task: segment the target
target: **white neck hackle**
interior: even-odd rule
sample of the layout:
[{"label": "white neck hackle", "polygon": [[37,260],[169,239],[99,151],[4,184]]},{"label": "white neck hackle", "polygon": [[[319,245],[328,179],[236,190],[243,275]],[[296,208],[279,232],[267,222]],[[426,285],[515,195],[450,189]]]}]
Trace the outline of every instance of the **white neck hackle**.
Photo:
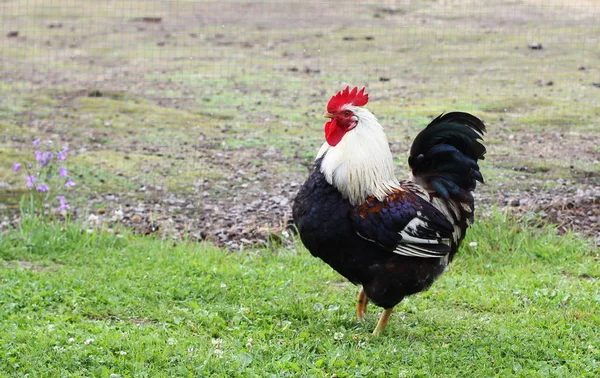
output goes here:
[{"label": "white neck hackle", "polygon": [[389,146],[388,139],[376,118],[371,112],[364,108],[348,105],[343,108],[351,111],[358,117],[358,123],[355,128],[347,132],[336,146],[330,146],[326,141],[318,152],[317,159],[323,157],[320,168],[327,181],[336,188],[354,205],[362,203],[370,196],[374,196],[381,201],[395,189],[400,186],[394,174],[393,158]]}]

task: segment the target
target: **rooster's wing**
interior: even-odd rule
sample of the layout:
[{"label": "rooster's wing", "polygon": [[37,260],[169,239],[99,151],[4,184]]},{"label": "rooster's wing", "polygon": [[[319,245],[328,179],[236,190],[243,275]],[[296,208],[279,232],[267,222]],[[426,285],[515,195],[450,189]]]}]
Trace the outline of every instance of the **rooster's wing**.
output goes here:
[{"label": "rooster's wing", "polygon": [[363,204],[355,206],[350,213],[354,227],[359,236],[390,252],[406,256],[425,258],[438,258],[443,257],[450,253],[449,239],[451,238],[454,227],[446,217],[422,196],[415,193],[411,185],[401,183],[400,187],[396,189],[382,201],[370,196]]}]

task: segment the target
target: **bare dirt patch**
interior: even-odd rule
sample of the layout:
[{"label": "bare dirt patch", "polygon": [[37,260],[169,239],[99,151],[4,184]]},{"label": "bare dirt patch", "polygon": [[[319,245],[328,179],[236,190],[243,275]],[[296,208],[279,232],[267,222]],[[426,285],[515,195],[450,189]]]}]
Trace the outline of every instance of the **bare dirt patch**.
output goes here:
[{"label": "bare dirt patch", "polygon": [[505,193],[502,197],[502,203],[509,208],[516,214],[520,216],[530,213],[535,214],[541,222],[556,225],[560,233],[575,231],[596,239],[596,243],[600,247],[600,187],[591,185],[564,185],[546,191],[530,192],[519,192]]},{"label": "bare dirt patch", "polygon": [[[6,133],[0,134],[0,145],[9,153],[0,155],[0,188],[2,192],[0,231],[16,223],[14,212],[24,181],[9,170],[15,160],[21,161],[32,153],[31,141],[40,138],[70,145],[78,187],[75,214],[91,225],[123,223],[141,233],[210,241],[235,249],[287,239],[292,200],[323,140],[321,115],[329,96],[346,84],[368,86],[372,99],[369,106],[387,129],[400,177],[406,177],[406,152],[417,131],[442,111],[458,110],[474,112],[488,123],[488,154],[482,170],[489,183],[477,189],[479,204],[505,206],[536,213],[562,230],[575,230],[598,238],[597,208],[600,179],[599,89],[594,85],[600,72],[595,46],[600,37],[596,22],[599,9],[588,2],[497,1],[482,4],[462,1],[400,2],[383,5],[370,2],[345,1],[327,5],[308,2],[183,1],[138,3],[126,9],[99,7],[96,1],[76,8],[59,2],[30,9],[8,1],[0,21],[19,35],[5,38],[0,46],[0,113]],[[527,44],[540,43],[544,48],[531,51]]]},{"label": "bare dirt patch", "polygon": [[45,266],[34,263],[29,261],[19,260],[11,260],[6,262],[8,267],[14,269],[21,269],[30,270],[36,272],[41,272],[50,271],[54,270],[60,266],[59,264],[55,264],[51,266]]}]

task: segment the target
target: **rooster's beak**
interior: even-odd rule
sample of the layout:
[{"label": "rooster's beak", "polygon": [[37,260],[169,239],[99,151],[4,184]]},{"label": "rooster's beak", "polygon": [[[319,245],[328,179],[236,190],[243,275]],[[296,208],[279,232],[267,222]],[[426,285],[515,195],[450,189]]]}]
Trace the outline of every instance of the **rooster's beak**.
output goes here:
[{"label": "rooster's beak", "polygon": [[329,113],[330,112],[325,112],[323,115],[324,118],[328,118],[331,119],[334,117],[333,114]]}]

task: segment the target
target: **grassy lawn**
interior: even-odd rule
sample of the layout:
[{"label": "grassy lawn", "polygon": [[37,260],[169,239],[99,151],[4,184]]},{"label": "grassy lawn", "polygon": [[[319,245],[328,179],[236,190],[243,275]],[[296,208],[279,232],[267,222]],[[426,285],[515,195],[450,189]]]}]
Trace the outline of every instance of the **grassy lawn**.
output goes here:
[{"label": "grassy lawn", "polygon": [[[371,307],[366,323],[354,318],[356,289],[296,242],[291,247],[247,248],[236,253],[207,244],[82,228],[80,224],[47,224],[29,220],[15,231],[3,218],[24,193],[25,173],[11,170],[15,161],[25,164],[32,159],[35,139],[71,148],[66,167],[78,183],[68,199],[81,218],[122,209],[129,220],[136,216],[184,239],[203,232],[217,242],[223,230],[244,238],[259,230],[283,230],[291,201],[324,137],[322,113],[329,97],[347,84],[366,86],[372,97],[369,107],[385,125],[397,164],[398,178],[406,176],[406,152],[414,136],[431,118],[444,111],[469,111],[484,119],[490,131],[485,140],[490,151],[481,166],[488,184],[480,188],[483,206],[544,194],[544,199],[561,200],[589,219],[597,203],[592,190],[600,186],[599,84],[597,8],[589,1],[556,2],[497,0],[476,6],[459,1],[413,2],[383,8],[376,3],[341,0],[333,6],[303,1],[143,1],[127,2],[46,0],[4,0],[0,17],[3,28],[0,45],[0,359],[0,377],[491,377],[600,377],[600,257],[595,242],[570,233],[562,236],[526,217],[512,218],[498,210],[478,219],[453,267],[429,291],[401,302],[382,338],[371,335],[380,310]],[[572,189],[590,190],[583,205],[570,199],[580,199]],[[543,49],[529,49],[529,42],[543,42]]]},{"label": "grassy lawn", "polygon": [[384,334],[379,339],[369,334],[376,324],[378,309],[371,307],[366,323],[354,320],[355,287],[346,283],[323,263],[309,255],[298,243],[296,248],[277,248],[229,253],[207,244],[181,243],[102,231],[84,232],[76,225],[44,225],[32,221],[0,238],[0,376],[163,377],[187,376],[244,377],[458,377],[517,376],[528,377],[597,377],[600,373],[600,301],[598,251],[585,240],[573,235],[557,236],[552,229],[530,227],[499,212],[479,219],[452,268],[429,291],[401,302]]}]

